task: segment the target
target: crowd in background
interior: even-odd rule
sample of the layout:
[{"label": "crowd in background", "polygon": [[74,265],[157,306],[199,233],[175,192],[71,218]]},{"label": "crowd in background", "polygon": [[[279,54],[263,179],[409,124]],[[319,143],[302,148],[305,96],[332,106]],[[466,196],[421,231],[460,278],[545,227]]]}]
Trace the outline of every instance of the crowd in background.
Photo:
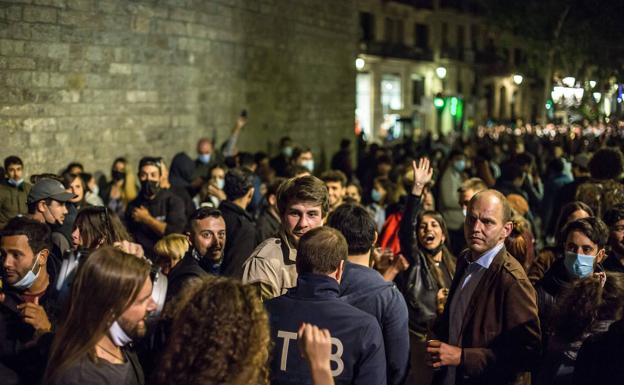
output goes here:
[{"label": "crowd in background", "polygon": [[31,175],[19,156],[6,157],[0,192],[0,245],[3,264],[0,297],[0,384],[174,384],[432,384],[612,384],[624,381],[620,348],[624,333],[624,158],[621,151],[624,131],[620,126],[600,124],[478,127],[474,136],[421,137],[368,145],[361,137],[342,141],[326,170],[318,170],[319,154],[286,136],[280,139],[278,154],[239,152],[236,142],[247,121],[240,116],[229,139],[218,148],[209,138],[198,139],[196,154],[178,153],[170,160],[149,153],[135,165],[122,156],[113,161],[109,175],[98,177],[78,159],[61,172]]}]

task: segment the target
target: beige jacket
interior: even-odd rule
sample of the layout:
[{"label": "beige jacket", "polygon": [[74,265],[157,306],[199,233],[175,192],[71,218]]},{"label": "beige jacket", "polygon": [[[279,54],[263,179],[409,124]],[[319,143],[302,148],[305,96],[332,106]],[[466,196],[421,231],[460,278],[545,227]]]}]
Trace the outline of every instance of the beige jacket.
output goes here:
[{"label": "beige jacket", "polygon": [[268,238],[259,245],[243,265],[243,273],[242,280],[244,284],[250,284],[258,287],[262,300],[270,299],[285,294],[288,289],[296,286],[297,277],[296,264],[296,249],[292,246],[283,232],[280,232],[279,237],[275,238]]}]

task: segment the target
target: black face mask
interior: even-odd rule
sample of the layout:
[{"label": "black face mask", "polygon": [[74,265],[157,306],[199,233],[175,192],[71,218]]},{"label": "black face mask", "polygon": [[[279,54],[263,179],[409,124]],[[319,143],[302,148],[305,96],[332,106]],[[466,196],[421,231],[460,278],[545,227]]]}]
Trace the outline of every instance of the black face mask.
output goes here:
[{"label": "black face mask", "polygon": [[423,247],[422,250],[424,254],[432,257],[438,254],[438,253],[444,246],[444,242],[441,242],[438,246],[432,249],[428,249]]},{"label": "black face mask", "polygon": [[112,178],[114,182],[115,182],[126,179],[125,178],[125,173],[121,171],[113,170],[112,173]]},{"label": "black face mask", "polygon": [[142,195],[149,198],[150,197],[154,196],[160,191],[160,187],[159,182],[155,181],[150,181],[149,180],[141,182],[141,191]]}]

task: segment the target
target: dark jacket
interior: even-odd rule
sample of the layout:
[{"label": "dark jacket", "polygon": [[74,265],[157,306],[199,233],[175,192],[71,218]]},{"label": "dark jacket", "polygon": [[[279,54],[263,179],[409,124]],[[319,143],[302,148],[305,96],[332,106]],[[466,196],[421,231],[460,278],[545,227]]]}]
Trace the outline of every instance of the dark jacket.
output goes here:
[{"label": "dark jacket", "polygon": [[260,243],[266,239],[273,237],[276,237],[280,229],[281,224],[280,220],[273,215],[270,211],[266,206],[262,211],[256,222],[257,224],[256,230],[257,232],[257,239]]},{"label": "dark jacket", "polygon": [[[43,374],[46,365],[49,349],[52,339],[52,334],[43,335],[37,340],[34,328],[30,325],[24,322],[17,308],[18,304],[24,303],[20,293],[7,286],[3,290],[6,299],[0,304],[0,375],[0,384],[11,384],[8,379],[12,377],[19,378],[16,384],[26,384],[37,383]],[[54,331],[60,311],[60,304],[58,294],[54,289],[54,284],[59,268],[58,260],[49,257],[46,266],[50,283],[46,291],[39,299],[39,303],[45,310]],[[6,377],[4,372],[13,374]],[[3,378],[7,378],[6,383]]]},{"label": "dark jacket", "polygon": [[607,332],[595,335],[587,339],[583,344],[578,354],[575,365],[573,385],[603,385],[624,384],[624,356],[621,349],[624,345],[624,319],[611,324]]},{"label": "dark jacket", "polygon": [[226,224],[226,242],[224,252],[222,267],[222,271],[223,275],[241,279],[243,271],[243,264],[251,255],[258,243],[256,237],[256,231],[254,221],[249,213],[233,203],[229,201],[222,201],[219,206]]},{"label": "dark jacket", "polygon": [[173,233],[182,233],[185,225],[185,211],[183,201],[169,190],[159,190],[154,199],[148,199],[140,194],[136,199],[129,203],[126,213],[126,221],[128,229],[131,233],[137,243],[141,244],[144,249],[146,256],[153,257],[153,248],[155,244],[162,236],[145,224],[137,222],[132,219],[132,213],[134,209],[143,206],[148,209],[149,213],[155,218],[166,223],[165,235]]},{"label": "dark jacket", "polygon": [[545,273],[544,277],[535,284],[540,321],[543,335],[546,343],[548,337],[551,333],[551,322],[557,303],[557,299],[563,291],[570,288],[573,282],[564,265],[564,258],[559,258],[553,264],[549,270]]},{"label": "dark jacket", "polygon": [[404,383],[408,372],[409,358],[408,310],[402,295],[392,282],[385,281],[378,272],[370,268],[356,264],[347,262],[344,271],[340,284],[341,288],[341,299],[376,318],[381,328],[384,342],[386,357],[386,372],[388,385],[399,385]]},{"label": "dark jacket", "polygon": [[311,274],[301,274],[297,280],[297,287],[291,289],[284,295],[270,300],[265,303],[270,319],[271,332],[275,347],[271,367],[271,383],[275,385],[294,384],[299,385],[312,384],[309,368],[296,346],[297,332],[302,322],[310,323],[330,331],[332,338],[332,346],[331,367],[334,371],[334,380],[337,385],[351,384],[358,385],[364,384],[377,385],[386,385],[386,367],[383,338],[377,319],[339,299],[340,286],[336,280],[328,276]]},{"label": "dark jacket", "polygon": [[[437,293],[442,288],[435,279],[423,253],[419,250],[416,232],[416,225],[417,215],[421,208],[421,202],[420,198],[409,193],[398,233],[401,246],[401,253],[406,257],[410,264],[409,268],[398,276],[396,280],[398,286],[405,298],[409,312],[409,326],[411,331],[424,335],[430,328],[437,317]],[[441,269],[446,272],[446,278],[450,284],[453,277],[444,264]]]},{"label": "dark jacket", "polygon": [[0,229],[4,228],[4,227],[9,220],[19,214],[27,214],[27,205],[26,203],[28,195],[32,186],[28,183],[24,182],[18,187],[8,184],[7,179],[0,180]]},{"label": "dark jacket", "polygon": [[[488,269],[481,278],[467,307],[459,337],[463,351],[462,363],[457,367],[456,384],[502,385],[507,384],[530,384],[529,372],[538,362],[541,349],[540,327],[534,289],[530,283],[521,265],[503,248],[494,258]],[[458,258],[457,271],[452,283],[447,304],[451,304],[468,264],[465,255]],[[437,338],[444,342],[448,341],[450,318],[450,305],[447,306],[436,327]],[[435,374],[437,384],[444,378],[446,367]]]},{"label": "dark jacket", "polygon": [[612,251],[606,258],[602,263],[602,267],[603,267],[605,271],[610,272],[624,273],[624,264],[620,263],[620,258]]},{"label": "dark jacket", "polygon": [[221,263],[212,263],[205,258],[201,259],[196,258],[193,253],[194,249],[191,247],[178,264],[176,264],[167,277],[168,281],[167,298],[174,298],[189,281],[207,276],[211,274],[216,275],[220,274],[221,267]]}]

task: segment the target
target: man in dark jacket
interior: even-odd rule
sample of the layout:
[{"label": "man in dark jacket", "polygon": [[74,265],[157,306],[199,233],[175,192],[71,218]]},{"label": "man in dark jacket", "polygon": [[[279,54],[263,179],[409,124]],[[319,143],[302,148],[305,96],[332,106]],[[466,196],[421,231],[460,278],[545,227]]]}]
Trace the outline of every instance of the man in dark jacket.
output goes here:
[{"label": "man in dark jacket", "polygon": [[44,371],[47,356],[45,346],[51,341],[41,336],[53,330],[58,312],[56,292],[52,289],[58,268],[53,258],[49,258],[51,247],[50,230],[46,225],[25,217],[16,217],[9,221],[2,233],[0,241],[0,250],[2,254],[2,291],[0,291],[0,371],[7,382],[0,381],[4,384],[10,383],[11,376],[4,377],[4,372],[11,373],[23,383],[37,383]]},{"label": "man in dark jacket", "polygon": [[27,197],[32,186],[23,180],[23,162],[18,156],[10,156],[4,159],[4,166],[6,177],[0,181],[0,229],[3,228],[10,219],[19,214],[27,214]]},{"label": "man in dark jacket", "polygon": [[550,323],[559,295],[578,280],[589,276],[595,272],[602,270],[601,263],[605,257],[605,248],[608,237],[608,230],[605,224],[599,219],[592,217],[572,221],[565,226],[562,232],[563,245],[565,252],[564,257],[557,260],[545,274],[543,278],[536,283],[537,299],[543,334],[546,339],[550,333]]},{"label": "man in dark jacket", "polygon": [[297,287],[291,289],[284,295],[265,302],[270,318],[271,331],[275,347],[271,365],[272,385],[293,384],[312,384],[309,367],[294,345],[297,338],[297,331],[302,323],[311,323],[323,329],[328,329],[332,337],[331,371],[336,384],[360,384],[381,385],[386,384],[386,365],[383,339],[380,327],[374,317],[350,305],[338,298],[340,293],[340,282],[344,269],[344,261],[347,257],[348,249],[345,239],[337,230],[326,227],[319,227],[306,232],[299,241],[296,264],[298,273]]},{"label": "man in dark jacket", "polygon": [[223,257],[223,252],[226,242],[226,225],[221,212],[217,209],[206,207],[202,207],[194,212],[189,220],[189,231],[187,234],[189,240],[190,246],[189,250],[179,263],[172,269],[168,276],[168,284],[167,297],[170,298],[177,296],[181,289],[192,281],[210,274],[215,275],[221,275],[221,265]]},{"label": "man in dark jacket", "polygon": [[381,328],[385,345],[387,384],[397,385],[404,384],[408,369],[410,351],[408,329],[408,312],[404,298],[392,281],[385,281],[380,274],[369,267],[371,250],[377,238],[376,227],[374,220],[368,211],[360,205],[350,204],[343,204],[335,209],[328,219],[328,225],[340,231],[347,241],[348,247],[348,258],[340,285],[341,289],[341,297],[350,304],[376,318]]},{"label": "man in dark jacket", "polygon": [[511,210],[505,197],[497,190],[485,190],[475,195],[470,201],[464,226],[465,235],[469,250],[458,258],[457,270],[452,283],[445,310],[435,330],[439,340],[429,340],[427,350],[430,354],[433,368],[443,368],[435,374],[434,383],[447,385],[468,384],[494,385],[513,384],[530,384],[529,372],[537,362],[541,346],[539,320],[534,290],[521,265],[504,249],[504,240],[512,231]]},{"label": "man in dark jacket", "polygon": [[141,188],[139,195],[134,201],[130,202],[126,211],[126,221],[128,229],[132,234],[136,242],[142,245],[146,256],[150,258],[154,257],[153,247],[158,240],[165,235],[172,233],[182,233],[185,223],[185,210],[183,201],[170,190],[161,189],[161,180],[162,174],[160,158],[144,157],[139,161],[139,177]]},{"label": "man in dark jacket", "polygon": [[624,273],[624,204],[618,204],[606,211],[604,216],[604,220],[610,231],[609,236],[609,240],[610,252],[604,261],[603,266],[606,271]]},{"label": "man in dark jacket", "polygon": [[252,217],[246,210],[253,197],[254,192],[253,181],[253,174],[245,168],[229,170],[225,176],[225,182],[224,191],[228,199],[221,202],[219,208],[223,214],[226,226],[227,239],[229,240],[225,247],[223,260],[222,271],[223,275],[241,279],[243,270],[243,264],[251,255],[258,243],[256,237],[256,231],[254,222]]}]

